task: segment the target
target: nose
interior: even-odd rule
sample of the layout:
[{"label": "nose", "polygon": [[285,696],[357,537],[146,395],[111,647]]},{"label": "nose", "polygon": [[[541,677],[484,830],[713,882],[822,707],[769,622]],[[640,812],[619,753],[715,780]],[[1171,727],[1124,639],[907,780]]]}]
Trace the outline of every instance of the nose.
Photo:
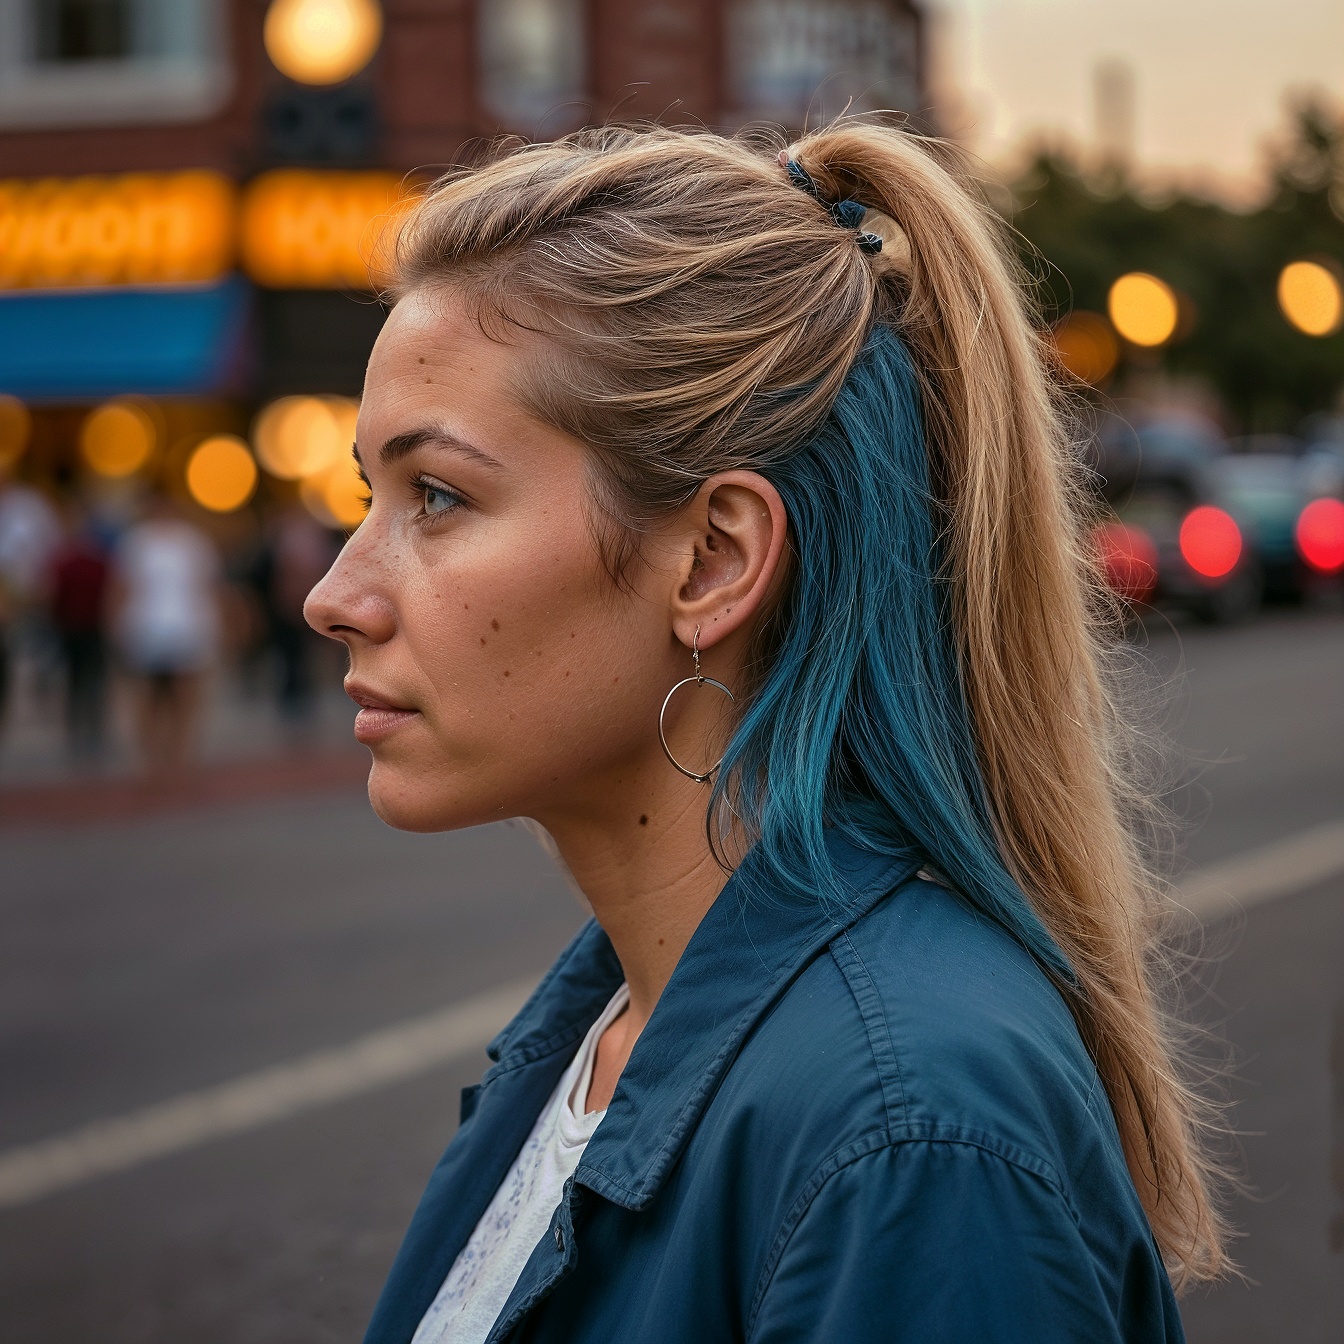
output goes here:
[{"label": "nose", "polygon": [[356,532],[347,543],[327,573],[310,592],[304,603],[303,617],[316,632],[352,647],[357,643],[383,643],[392,637],[396,627],[395,609],[387,594],[380,590],[373,560],[359,544],[361,532]]}]

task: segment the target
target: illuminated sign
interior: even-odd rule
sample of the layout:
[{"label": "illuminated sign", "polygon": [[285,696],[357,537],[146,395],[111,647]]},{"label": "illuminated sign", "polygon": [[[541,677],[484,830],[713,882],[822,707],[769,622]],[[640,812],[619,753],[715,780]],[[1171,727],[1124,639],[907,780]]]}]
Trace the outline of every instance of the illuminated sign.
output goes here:
[{"label": "illuminated sign", "polygon": [[273,288],[375,288],[386,261],[385,251],[395,223],[409,201],[404,180],[394,173],[321,171],[280,169],[262,174],[246,187],[241,206],[240,239],[243,266],[255,282]]},{"label": "illuminated sign", "polygon": [[222,276],[233,264],[236,210],[234,186],[227,178],[207,170],[56,179],[0,181],[0,288],[9,289],[206,282]]},{"label": "illuminated sign", "polygon": [[255,282],[271,288],[378,288],[394,226],[413,199],[403,178],[391,172],[280,169],[262,174],[245,187],[240,203],[235,185],[219,174],[203,170],[158,174],[0,181],[0,290],[200,283],[218,279],[232,267],[239,252],[244,269]]}]

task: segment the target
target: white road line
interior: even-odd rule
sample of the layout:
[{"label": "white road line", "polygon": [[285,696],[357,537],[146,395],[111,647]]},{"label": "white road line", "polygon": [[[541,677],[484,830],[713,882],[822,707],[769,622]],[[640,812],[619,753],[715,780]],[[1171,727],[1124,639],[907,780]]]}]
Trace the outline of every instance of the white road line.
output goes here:
[{"label": "white road line", "polygon": [[[0,1152],[0,1208],[19,1206],[106,1174],[120,1171],[230,1135],[243,1133],[330,1103],[409,1079],[481,1048],[521,1006],[536,980],[531,977],[353,1041],[117,1117],[94,1122],[63,1134]],[[1344,871],[1344,821],[1322,825],[1192,874],[1176,893],[1177,903],[1194,918],[1206,920],[1282,897]]]},{"label": "white road line", "polygon": [[405,1080],[483,1047],[521,1006],[537,981],[535,976],[468,999],[454,1006],[360,1037],[343,1046],[314,1052],[291,1062],[263,1069],[220,1085],[194,1091],[116,1118],[96,1121],[69,1132],[0,1153],[0,1207],[21,1205],[105,1174],[122,1171],[217,1138],[242,1133],[322,1105]]},{"label": "white road line", "polygon": [[1250,908],[1299,891],[1344,871],[1344,821],[1333,821],[1315,827],[1241,855],[1196,871],[1174,893],[1177,904],[1196,919],[1207,922],[1237,909]]}]

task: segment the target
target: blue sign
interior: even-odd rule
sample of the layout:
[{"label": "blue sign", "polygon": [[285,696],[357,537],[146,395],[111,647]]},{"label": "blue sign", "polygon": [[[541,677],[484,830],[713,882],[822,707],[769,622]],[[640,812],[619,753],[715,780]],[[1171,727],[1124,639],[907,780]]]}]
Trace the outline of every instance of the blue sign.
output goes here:
[{"label": "blue sign", "polygon": [[73,291],[22,291],[0,294],[0,391],[33,401],[85,400],[120,394],[170,395],[226,393],[240,390],[246,376],[251,288],[241,276],[233,276],[216,285],[197,287],[115,288]]}]

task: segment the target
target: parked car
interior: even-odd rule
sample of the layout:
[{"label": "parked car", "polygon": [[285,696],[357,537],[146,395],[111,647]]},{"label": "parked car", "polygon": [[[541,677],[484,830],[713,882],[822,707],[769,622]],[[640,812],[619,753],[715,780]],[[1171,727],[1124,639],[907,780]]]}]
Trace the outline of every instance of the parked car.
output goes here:
[{"label": "parked car", "polygon": [[1198,421],[1162,420],[1134,427],[1117,418],[1102,424],[1093,449],[1096,482],[1106,511],[1094,534],[1111,588],[1127,600],[1185,608],[1208,622],[1228,623],[1248,619],[1266,597],[1297,598],[1344,581],[1344,462],[1321,451],[1306,452],[1295,439],[1261,437],[1228,443],[1209,426]]}]

